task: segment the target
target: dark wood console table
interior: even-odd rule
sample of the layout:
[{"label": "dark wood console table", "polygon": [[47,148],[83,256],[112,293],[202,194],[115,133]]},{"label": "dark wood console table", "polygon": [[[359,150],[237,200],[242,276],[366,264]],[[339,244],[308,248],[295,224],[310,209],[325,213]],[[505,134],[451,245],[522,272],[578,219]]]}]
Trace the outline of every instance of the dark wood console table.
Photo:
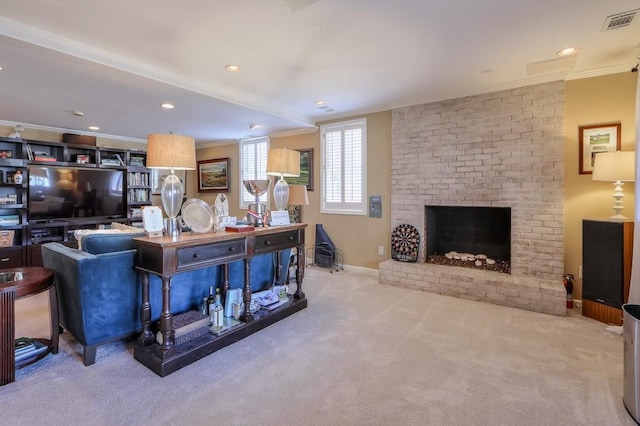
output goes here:
[{"label": "dark wood console table", "polygon": [[[174,239],[168,236],[152,238],[135,238],[137,252],[136,265],[142,276],[142,300],[141,313],[142,331],[134,347],[134,358],[161,376],[165,376],[201,358],[252,334],[306,307],[307,303],[302,287],[304,256],[298,256],[296,268],[296,291],[284,305],[270,312],[261,310],[253,314],[250,313],[251,290],[250,281],[250,259],[254,256],[296,247],[299,253],[304,253],[304,234],[307,224],[294,224],[285,226],[257,228],[249,232],[185,233]],[[228,263],[237,260],[244,260],[244,275],[243,298],[245,309],[241,319],[244,323],[219,336],[210,333],[178,346],[174,346],[173,325],[173,315],[171,311],[171,278],[178,273],[216,265],[223,265],[222,299],[229,288]],[[158,344],[151,329],[151,307],[149,301],[149,273],[159,276],[162,282],[162,305],[159,326],[163,344]],[[282,268],[278,261],[276,272],[280,276]]]}]

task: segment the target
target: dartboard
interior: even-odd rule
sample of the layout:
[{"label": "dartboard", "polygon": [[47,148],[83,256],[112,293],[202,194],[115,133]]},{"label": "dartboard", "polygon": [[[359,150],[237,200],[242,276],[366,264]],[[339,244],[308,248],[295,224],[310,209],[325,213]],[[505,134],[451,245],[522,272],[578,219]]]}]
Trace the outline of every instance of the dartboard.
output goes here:
[{"label": "dartboard", "polygon": [[398,226],[393,230],[391,240],[392,258],[396,260],[407,262],[415,262],[417,261],[420,238],[419,234],[416,228],[408,224],[403,224]]}]

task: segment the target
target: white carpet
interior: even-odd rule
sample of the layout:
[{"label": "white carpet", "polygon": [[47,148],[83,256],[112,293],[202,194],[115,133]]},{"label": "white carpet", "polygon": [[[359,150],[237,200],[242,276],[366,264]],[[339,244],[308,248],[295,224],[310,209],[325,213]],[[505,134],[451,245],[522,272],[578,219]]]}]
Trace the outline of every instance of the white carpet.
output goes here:
[{"label": "white carpet", "polygon": [[[0,387],[1,425],[121,425],[134,423],[144,425],[535,425],[634,425],[622,402],[623,368],[622,336],[605,330],[607,325],[573,314],[564,318],[381,285],[374,278],[345,271],[331,273],[314,267],[307,269],[304,287],[310,307],[284,320],[162,379],[133,359],[131,342],[117,342],[98,349],[97,363],[87,368],[82,364],[79,347],[68,333],[62,334],[60,352],[18,372],[16,382]],[[18,335],[45,336],[48,332],[46,298],[41,295],[18,302]]]}]

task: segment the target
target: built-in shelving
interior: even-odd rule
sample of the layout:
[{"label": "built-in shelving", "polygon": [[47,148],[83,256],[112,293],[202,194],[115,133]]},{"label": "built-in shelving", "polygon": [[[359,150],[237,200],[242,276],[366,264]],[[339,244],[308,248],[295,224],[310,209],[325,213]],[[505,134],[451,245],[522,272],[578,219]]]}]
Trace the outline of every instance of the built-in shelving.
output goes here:
[{"label": "built-in shelving", "polygon": [[[69,242],[73,241],[73,231],[79,227],[86,228],[106,226],[114,221],[136,224],[141,220],[140,211],[143,206],[151,204],[150,170],[146,168],[146,151],[58,142],[41,141],[0,137],[0,245],[0,268],[41,264],[40,244],[52,241]],[[71,221],[40,221],[28,223],[28,165],[42,165],[81,168],[113,168],[126,170],[127,174],[124,189],[127,195],[127,217],[101,220]],[[15,184],[14,177],[18,170],[22,176],[22,181]],[[12,233],[12,241],[6,243]]]}]

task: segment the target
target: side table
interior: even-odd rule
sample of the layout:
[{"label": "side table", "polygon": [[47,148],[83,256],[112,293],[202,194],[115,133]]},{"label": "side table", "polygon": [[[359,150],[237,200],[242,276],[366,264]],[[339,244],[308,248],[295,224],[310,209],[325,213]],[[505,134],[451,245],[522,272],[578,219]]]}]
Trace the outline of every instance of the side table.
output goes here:
[{"label": "side table", "polygon": [[[15,370],[33,363],[41,359],[49,353],[57,353],[59,341],[58,310],[57,297],[53,279],[53,271],[40,267],[24,267],[20,268],[0,269],[0,385],[4,385],[15,381]],[[37,294],[44,291],[49,291],[50,329],[50,339],[35,339],[46,346],[47,350],[32,357],[21,360],[17,365],[15,359],[15,300]],[[15,280],[15,273],[22,274],[22,279]]]}]

